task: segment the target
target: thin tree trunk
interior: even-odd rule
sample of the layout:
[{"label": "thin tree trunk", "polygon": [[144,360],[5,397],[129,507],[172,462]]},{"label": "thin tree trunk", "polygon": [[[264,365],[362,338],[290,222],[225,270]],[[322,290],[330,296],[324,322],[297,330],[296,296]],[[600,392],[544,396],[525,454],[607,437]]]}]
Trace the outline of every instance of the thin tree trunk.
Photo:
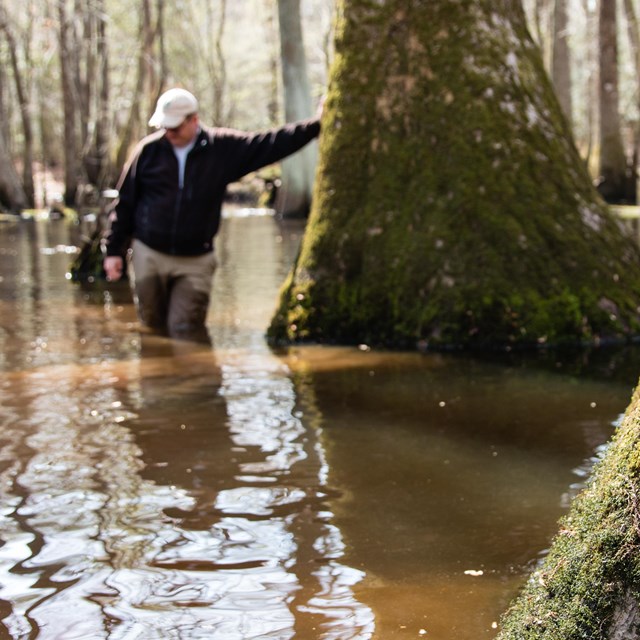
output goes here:
[{"label": "thin tree trunk", "polygon": [[31,118],[31,110],[18,60],[16,40],[9,24],[4,6],[0,6],[0,29],[4,34],[8,45],[11,64],[21,118],[24,142],[23,147],[23,188],[27,201],[27,205],[33,207],[35,202],[35,192],[33,172],[33,138]]},{"label": "thin tree trunk", "polygon": [[164,0],[157,0],[156,8],[157,14],[157,20],[155,32],[158,41],[159,55],[159,74],[157,80],[157,94],[154,99],[154,103],[166,86],[166,82],[168,74],[168,66],[166,56],[164,22],[164,12],[165,4]]},{"label": "thin tree trunk", "polygon": [[572,120],[572,90],[570,53],[568,39],[568,32],[569,26],[568,17],[567,0],[555,0],[552,59],[552,81],[562,109],[570,124]]},{"label": "thin tree trunk", "polygon": [[22,183],[9,154],[6,144],[4,135],[0,132],[0,205],[17,214],[29,205]]},{"label": "thin tree trunk", "polygon": [[[637,104],[640,109],[640,27],[632,0],[624,0],[624,5],[628,30],[629,41],[632,54],[635,73]],[[637,123],[634,132],[633,175],[636,182],[636,186],[634,202],[638,201],[637,185],[638,175],[638,159],[640,156],[640,123]]]},{"label": "thin tree trunk", "polygon": [[[81,146],[83,150],[83,158],[86,163],[90,154],[91,141],[89,133],[92,121],[91,110],[93,87],[96,72],[94,23],[95,15],[92,3],[85,5],[84,0],[75,0],[73,28],[69,30],[73,35],[75,43],[74,63],[76,94],[78,98],[78,108],[80,123]],[[95,170],[90,172],[95,175]]]},{"label": "thin tree trunk", "polygon": [[73,42],[73,38],[66,13],[66,0],[59,0],[58,4],[60,70],[64,116],[64,181],[65,185],[64,200],[69,207],[75,205],[78,192],[80,171],[77,120],[77,101],[74,84],[74,69],[73,60],[69,47]]},{"label": "thin tree trunk", "polygon": [[97,81],[99,85],[95,138],[95,150],[97,163],[96,182],[100,190],[111,181],[111,171],[108,154],[109,136],[109,117],[110,109],[109,96],[110,92],[109,71],[109,58],[107,34],[107,18],[104,4],[104,0],[95,0],[96,4],[97,32],[97,56],[98,66]]},{"label": "thin tree trunk", "polygon": [[619,107],[618,72],[617,15],[616,0],[602,0],[600,4],[599,28],[600,76],[599,84],[600,128],[599,191],[608,202],[617,202],[624,201],[626,197],[626,160],[622,140]]},{"label": "thin tree trunk", "polygon": [[[282,69],[285,104],[285,118],[288,122],[309,118],[312,114],[311,97],[302,29],[300,10],[300,0],[278,0]],[[310,207],[317,156],[316,144],[310,144],[294,156],[282,161],[282,183],[276,198],[276,212],[285,217],[301,217],[307,215]]]},{"label": "thin tree trunk", "polygon": [[150,0],[141,0],[140,7],[140,26],[139,30],[141,46],[138,56],[136,82],[132,94],[132,100],[128,118],[123,132],[120,138],[116,159],[116,164],[120,167],[124,165],[132,145],[139,136],[141,125],[141,109],[143,105],[143,97],[149,96],[149,73],[151,68],[149,64],[149,57],[152,53],[153,45],[156,34],[152,24]]},{"label": "thin tree trunk", "polygon": [[219,0],[220,5],[217,20],[214,16],[214,9],[212,0],[207,0],[206,13],[208,26],[207,32],[212,35],[206,65],[208,70],[212,92],[212,115],[214,124],[222,125],[224,121],[224,106],[226,86],[226,64],[223,47],[223,42],[226,20],[226,0]]},{"label": "thin tree trunk", "polygon": [[[598,106],[597,71],[596,54],[594,51],[594,47],[590,47],[586,55],[586,62],[588,69],[586,87],[584,87],[586,107],[587,131],[587,139],[586,149],[584,153],[585,160],[587,167],[591,166],[593,151],[596,125],[595,125]],[[591,43],[596,39],[595,32],[595,12],[591,9],[590,0],[583,0],[583,10],[586,17],[586,40]]]},{"label": "thin tree trunk", "polygon": [[269,98],[267,107],[269,122],[275,126],[280,120],[280,102],[279,91],[280,83],[279,79],[280,67],[280,61],[279,40],[275,23],[275,2],[278,0],[264,0],[265,11],[267,16],[265,28],[266,34],[269,64]]}]

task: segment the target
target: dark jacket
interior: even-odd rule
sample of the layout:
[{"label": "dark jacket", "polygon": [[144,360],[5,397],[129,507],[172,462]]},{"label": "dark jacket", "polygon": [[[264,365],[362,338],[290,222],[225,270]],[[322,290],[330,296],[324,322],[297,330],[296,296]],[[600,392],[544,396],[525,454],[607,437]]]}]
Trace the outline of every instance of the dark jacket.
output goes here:
[{"label": "dark jacket", "polygon": [[187,156],[183,189],[178,186],[178,162],[171,145],[164,135],[164,131],[159,131],[143,139],[137,146],[121,177],[118,188],[120,194],[107,243],[107,255],[124,255],[133,237],[157,251],[175,255],[199,255],[213,250],[213,239],[219,228],[222,204],[227,185],[249,173],[286,157],[300,149],[319,134],[320,124],[316,118],[260,133],[248,133],[229,129],[202,127],[194,146]]}]

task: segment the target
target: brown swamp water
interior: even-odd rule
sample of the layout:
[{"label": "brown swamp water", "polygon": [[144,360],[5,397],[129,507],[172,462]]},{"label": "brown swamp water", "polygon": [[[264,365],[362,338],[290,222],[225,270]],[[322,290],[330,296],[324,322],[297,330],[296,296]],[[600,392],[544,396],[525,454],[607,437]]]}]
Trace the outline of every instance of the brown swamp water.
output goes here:
[{"label": "brown swamp water", "polygon": [[64,221],[5,221],[0,224],[0,540],[0,638],[103,639],[207,638],[242,640],[251,638],[480,640],[494,638],[499,617],[548,547],[557,524],[628,403],[640,366],[635,350],[574,355],[496,356],[483,359],[450,355],[375,352],[357,348],[299,347],[274,354],[262,339],[280,287],[297,249],[302,227],[244,210],[226,218],[217,247],[220,262],[209,321],[214,347],[204,348],[140,334],[126,286],[106,292],[86,291],[64,279],[79,229]]}]

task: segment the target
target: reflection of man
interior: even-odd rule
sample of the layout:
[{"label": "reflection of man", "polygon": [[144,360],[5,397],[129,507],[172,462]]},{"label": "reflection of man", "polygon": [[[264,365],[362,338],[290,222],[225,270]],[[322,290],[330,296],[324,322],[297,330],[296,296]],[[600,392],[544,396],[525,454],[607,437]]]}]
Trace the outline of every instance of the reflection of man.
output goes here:
[{"label": "reflection of man", "polygon": [[300,149],[319,134],[320,126],[318,118],[287,125],[279,129],[258,133],[247,133],[228,129],[205,127],[199,123],[197,99],[185,89],[170,89],[161,96],[149,124],[160,130],[139,143],[123,172],[119,186],[120,195],[107,244],[107,256],[103,264],[109,280],[118,280],[123,273],[124,257],[131,241],[136,300],[140,319],[148,327],[173,337],[198,339],[206,337],[205,323],[215,265],[213,239],[219,228],[222,202],[228,184],[251,172],[285,157]]}]

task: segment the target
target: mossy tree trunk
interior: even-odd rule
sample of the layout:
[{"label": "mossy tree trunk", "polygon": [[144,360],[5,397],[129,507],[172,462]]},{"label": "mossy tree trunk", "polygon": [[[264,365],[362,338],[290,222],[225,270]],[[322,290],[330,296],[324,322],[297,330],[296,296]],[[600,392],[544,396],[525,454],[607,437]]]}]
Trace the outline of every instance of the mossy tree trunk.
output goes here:
[{"label": "mossy tree trunk", "polygon": [[398,1],[343,0],[339,5],[336,54],[323,121],[320,164],[312,211],[298,260],[282,292],[281,303],[268,333],[273,341],[311,340],[410,346],[481,346],[570,342],[627,337],[639,332],[640,258],[638,249],[622,232],[598,196],[577,153],[537,49],[528,32],[520,0]]},{"label": "mossy tree trunk", "polygon": [[575,501],[567,517],[562,521],[560,530],[542,566],[532,576],[522,593],[504,617],[498,640],[637,640],[640,635],[640,392],[637,390],[618,431],[601,462],[597,466],[587,488]]}]

